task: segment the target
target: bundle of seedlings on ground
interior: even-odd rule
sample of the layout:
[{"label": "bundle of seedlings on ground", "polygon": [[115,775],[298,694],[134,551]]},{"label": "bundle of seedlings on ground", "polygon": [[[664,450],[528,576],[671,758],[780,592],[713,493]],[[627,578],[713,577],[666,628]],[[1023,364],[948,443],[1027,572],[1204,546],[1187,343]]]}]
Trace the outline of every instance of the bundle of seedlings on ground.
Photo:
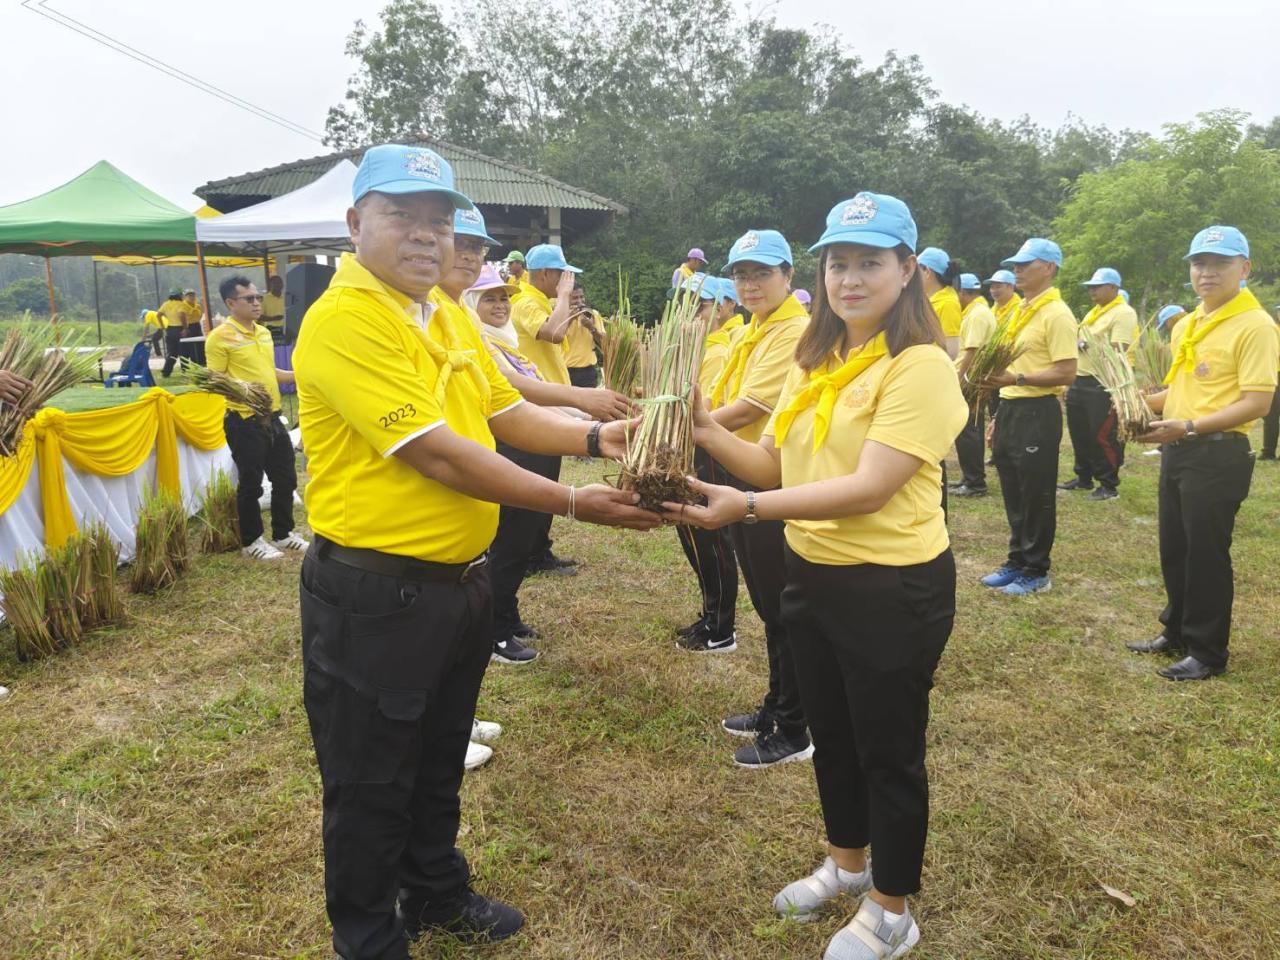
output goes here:
[{"label": "bundle of seedlings on ground", "polygon": [[0,570],[0,608],[13,631],[18,659],[22,661],[51,655],[57,651],[58,645],[48,628],[45,599],[36,560],[28,558],[13,569]]},{"label": "bundle of seedlings on ground", "polygon": [[156,491],[145,497],[138,518],[136,530],[136,552],[132,567],[131,588],[135,593],[153,593],[170,585],[186,570],[189,563],[187,540],[187,521],[185,508],[177,496],[165,491]]},{"label": "bundle of seedlings on ground", "polygon": [[602,351],[603,357],[603,386],[629,397],[634,397],[639,375],[640,351],[643,339],[643,332],[632,316],[627,280],[619,272],[617,312],[605,320]]},{"label": "bundle of seedlings on ground", "polygon": [[269,420],[272,415],[273,400],[266,386],[237,379],[182,358],[182,369],[188,380],[200,390],[225,397],[229,401],[249,408],[259,417]]},{"label": "bundle of seedlings on ground", "polygon": [[1097,336],[1089,327],[1081,326],[1080,333],[1083,343],[1091,358],[1096,377],[1110,395],[1117,414],[1118,434],[1122,440],[1133,440],[1148,432],[1151,424],[1156,418],[1147,403],[1128,359],[1105,338]]},{"label": "bundle of seedlings on ground", "polygon": [[702,359],[708,324],[696,318],[700,302],[697,295],[677,296],[666,305],[662,319],[641,345],[639,383],[643,413],[639,425],[627,437],[627,448],[618,487],[639,493],[642,507],[658,511],[664,502],[693,503],[697,498],[686,479],[693,469],[692,399]]},{"label": "bundle of seedlings on ground", "polygon": [[78,610],[83,629],[119,622],[123,619],[123,606],[120,595],[117,574],[119,562],[119,550],[104,522],[99,521],[83,530],[77,538],[79,581],[77,591]]},{"label": "bundle of seedlings on ground", "polygon": [[28,312],[20,324],[10,329],[0,347],[0,368],[27,378],[33,384],[16,404],[0,403],[0,456],[9,457],[17,451],[26,422],[46,403],[57,394],[85,380],[96,378],[98,365],[105,348],[83,349],[83,334],[67,338],[59,345],[56,323],[32,323]]},{"label": "bundle of seedlings on ground", "polygon": [[1163,338],[1154,323],[1146,323],[1140,328],[1138,338],[1131,349],[1132,367],[1139,387],[1146,392],[1155,392],[1164,389],[1164,380],[1172,363],[1172,351],[1169,342]]},{"label": "bundle of seedlings on ground", "polygon": [[237,503],[237,488],[224,471],[218,470],[213,473],[205,487],[203,506],[198,518],[200,551],[207,553],[217,553],[230,551],[241,547]]},{"label": "bundle of seedlings on ground", "polygon": [[58,646],[67,647],[79,640],[82,634],[82,628],[78,613],[77,590],[79,579],[79,552],[74,538],[61,547],[49,550],[46,556],[36,567],[45,603],[45,612],[49,632]]},{"label": "bundle of seedlings on ground", "polygon": [[990,338],[976,348],[973,360],[963,379],[961,392],[972,409],[980,409],[989,399],[995,388],[983,386],[987,378],[1005,371],[1024,351],[1010,335],[1012,316],[997,326]]}]

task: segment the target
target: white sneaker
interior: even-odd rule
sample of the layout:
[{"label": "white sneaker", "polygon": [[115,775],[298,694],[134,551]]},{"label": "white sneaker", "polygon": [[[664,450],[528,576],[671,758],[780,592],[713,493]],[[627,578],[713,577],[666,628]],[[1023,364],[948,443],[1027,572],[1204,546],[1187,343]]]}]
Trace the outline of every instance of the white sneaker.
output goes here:
[{"label": "white sneaker", "polygon": [[309,546],[309,542],[296,533],[291,531],[285,538],[273,541],[275,547],[282,551],[290,550],[301,551],[306,551]]},{"label": "white sneaker", "polygon": [[817,911],[843,893],[860,896],[868,892],[873,884],[870,863],[861,872],[853,873],[840,869],[829,855],[820,867],[813,874],[791,883],[776,895],[773,902],[776,911],[784,918],[791,918],[799,922],[808,922],[815,918]]},{"label": "white sneaker", "polygon": [[0,700],[7,698],[11,692],[6,686],[0,685]]},{"label": "white sneaker", "polygon": [[490,742],[500,737],[503,731],[502,725],[494,722],[473,719],[471,738],[472,742]]},{"label": "white sneaker", "polygon": [[920,940],[920,931],[908,908],[896,921],[889,921],[883,908],[868,897],[863,901],[853,920],[832,938],[824,955],[824,960],[897,960],[907,954]]},{"label": "white sneaker", "polygon": [[274,546],[266,541],[263,537],[259,537],[249,545],[242,548],[242,553],[251,557],[262,560],[275,560],[284,558],[284,554]]},{"label": "white sneaker", "polygon": [[470,742],[468,746],[464,763],[465,770],[473,770],[483,765],[490,760],[493,754],[492,748],[475,742]]}]

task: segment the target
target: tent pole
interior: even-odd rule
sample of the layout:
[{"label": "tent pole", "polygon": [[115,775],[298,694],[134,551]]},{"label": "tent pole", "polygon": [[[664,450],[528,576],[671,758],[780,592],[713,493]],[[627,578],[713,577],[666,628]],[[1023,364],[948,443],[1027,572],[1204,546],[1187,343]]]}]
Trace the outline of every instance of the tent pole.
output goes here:
[{"label": "tent pole", "polygon": [[161,297],[159,280],[158,277],[158,265],[155,259],[153,259],[153,275],[155,290],[155,301],[158,307],[163,301]]},{"label": "tent pole", "polygon": [[264,282],[264,286],[269,286],[270,272],[270,259],[268,255],[268,248],[264,243],[263,250],[263,260]]},{"label": "tent pole", "polygon": [[100,305],[99,284],[98,268],[96,258],[92,262],[94,289],[96,322],[97,326],[97,338],[99,347],[102,343],[101,322],[102,322]]},{"label": "tent pole", "polygon": [[201,289],[204,303],[205,313],[209,327],[203,331],[206,335],[212,328],[212,306],[208,290],[205,259],[200,241],[196,241],[195,248],[199,268]]},{"label": "tent pole", "polygon": [[55,296],[51,268],[51,261],[48,255],[45,255],[47,288],[49,303],[50,319],[54,329],[55,339],[55,344],[60,345],[60,334],[58,327]]}]

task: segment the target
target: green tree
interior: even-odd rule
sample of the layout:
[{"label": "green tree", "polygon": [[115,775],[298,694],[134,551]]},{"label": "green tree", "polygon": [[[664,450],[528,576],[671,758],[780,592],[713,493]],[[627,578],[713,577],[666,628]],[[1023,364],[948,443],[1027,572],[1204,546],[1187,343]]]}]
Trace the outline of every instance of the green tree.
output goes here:
[{"label": "green tree", "polygon": [[47,285],[43,279],[30,277],[17,280],[0,290],[0,314],[20,314],[27,311],[37,315],[47,316],[49,312]]}]

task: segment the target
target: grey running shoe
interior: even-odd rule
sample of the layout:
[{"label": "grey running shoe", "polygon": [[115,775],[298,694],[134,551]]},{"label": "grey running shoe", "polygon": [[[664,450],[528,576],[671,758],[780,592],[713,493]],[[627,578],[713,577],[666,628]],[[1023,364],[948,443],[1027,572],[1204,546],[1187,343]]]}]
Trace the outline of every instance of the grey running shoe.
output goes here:
[{"label": "grey running shoe", "polygon": [[895,922],[886,921],[884,908],[867,896],[863,901],[854,919],[831,939],[824,955],[824,960],[897,960],[905,955],[918,943],[920,936],[918,927],[908,910]]},{"label": "grey running shoe", "polygon": [[783,918],[791,918],[799,922],[808,922],[814,918],[817,911],[843,893],[858,896],[866,894],[872,887],[872,876],[869,862],[862,872],[852,873],[839,868],[831,857],[827,857],[824,862],[813,874],[791,883],[775,896],[773,903],[776,910]]}]

